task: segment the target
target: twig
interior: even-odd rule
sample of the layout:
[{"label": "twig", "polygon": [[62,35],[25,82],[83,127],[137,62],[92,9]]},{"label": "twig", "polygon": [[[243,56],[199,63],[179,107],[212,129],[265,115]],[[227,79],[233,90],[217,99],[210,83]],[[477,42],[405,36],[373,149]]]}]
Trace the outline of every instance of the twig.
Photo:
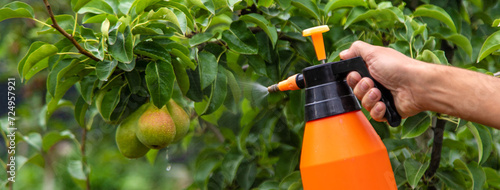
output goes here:
[{"label": "twig", "polygon": [[210,123],[206,123],[207,127],[213,132],[219,141],[220,143],[221,141],[221,143],[225,141],[225,139],[220,130],[211,124]]},{"label": "twig", "polygon": [[426,172],[425,175],[427,178],[431,178],[436,172],[439,167],[441,156],[443,137],[444,128],[446,123],[446,120],[441,119],[440,120],[438,116],[436,122],[434,129],[433,127],[434,133],[434,137],[432,150],[430,163],[429,167]]},{"label": "twig", "polygon": [[86,189],[89,190],[90,190],[90,184],[89,177],[88,173],[85,172],[84,167],[88,166],[87,165],[86,159],[85,156],[86,138],[87,133],[87,129],[85,126],[83,129],[82,138],[81,149],[82,159],[82,171],[83,169],[86,176]]},{"label": "twig", "polygon": [[80,53],[85,55],[90,58],[96,61],[100,61],[99,59],[92,54],[86,50],[74,39],[72,35],[68,34],[64,29],[59,26],[52,11],[50,4],[49,5],[48,0],[43,0],[45,5],[53,24],[51,26],[55,29],[72,42],[73,45],[77,48]]}]

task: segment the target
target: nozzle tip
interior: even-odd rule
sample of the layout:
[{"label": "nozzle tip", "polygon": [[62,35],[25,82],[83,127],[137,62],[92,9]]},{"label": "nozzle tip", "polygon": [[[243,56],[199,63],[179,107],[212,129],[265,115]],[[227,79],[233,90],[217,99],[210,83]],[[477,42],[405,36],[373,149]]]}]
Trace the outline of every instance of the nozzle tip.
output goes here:
[{"label": "nozzle tip", "polygon": [[267,88],[269,93],[277,92],[280,91],[278,85],[279,84],[274,84],[272,85]]}]

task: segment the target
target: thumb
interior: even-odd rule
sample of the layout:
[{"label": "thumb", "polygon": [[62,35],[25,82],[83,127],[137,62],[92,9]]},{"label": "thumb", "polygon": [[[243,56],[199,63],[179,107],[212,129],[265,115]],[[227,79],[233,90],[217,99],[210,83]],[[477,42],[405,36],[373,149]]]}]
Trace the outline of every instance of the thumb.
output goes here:
[{"label": "thumb", "polygon": [[358,40],[353,43],[349,49],[343,50],[343,51],[339,53],[340,58],[345,60],[346,59],[354,58],[355,57],[359,56],[363,56],[364,52],[370,48],[371,48],[372,45],[369,44]]}]

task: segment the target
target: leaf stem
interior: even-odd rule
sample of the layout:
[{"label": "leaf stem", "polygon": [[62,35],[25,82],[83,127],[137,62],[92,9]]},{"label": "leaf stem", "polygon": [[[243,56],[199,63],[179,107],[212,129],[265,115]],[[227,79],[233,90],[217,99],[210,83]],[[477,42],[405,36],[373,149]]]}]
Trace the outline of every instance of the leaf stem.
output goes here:
[{"label": "leaf stem", "polygon": [[75,16],[74,21],[75,19],[74,26],[72,36],[75,36],[77,23],[78,17],[78,13],[75,13]]},{"label": "leaf stem", "polygon": [[48,27],[53,28],[52,26],[46,23],[35,18],[33,18],[31,19],[39,23]]},{"label": "leaf stem", "polygon": [[59,53],[55,53],[58,55],[79,55],[82,53],[76,52],[63,52]]},{"label": "leaf stem", "polygon": [[79,52],[96,61],[99,61],[99,59],[92,54],[86,50],[74,39],[72,35],[68,34],[64,29],[59,26],[52,11],[51,7],[48,1],[49,0],[43,0],[44,3],[51,19],[53,24],[52,25],[53,29],[54,28],[64,36],[71,41],[74,46],[79,50]]}]

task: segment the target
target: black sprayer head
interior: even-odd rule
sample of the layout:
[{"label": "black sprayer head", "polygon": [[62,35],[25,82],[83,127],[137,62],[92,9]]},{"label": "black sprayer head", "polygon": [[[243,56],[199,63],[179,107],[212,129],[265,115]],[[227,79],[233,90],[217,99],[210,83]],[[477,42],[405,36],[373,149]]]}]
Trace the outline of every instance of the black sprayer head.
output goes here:
[{"label": "black sprayer head", "polygon": [[401,118],[395,107],[394,101],[391,92],[375,80],[373,78],[368,71],[365,63],[361,57],[356,57],[354,58],[340,61],[317,65],[305,68],[302,73],[304,78],[306,90],[306,103],[305,108],[306,120],[309,121],[339,114],[362,109],[358,102],[351,89],[347,84],[345,80],[348,73],[352,71],[356,71],[360,73],[361,76],[371,78],[374,82],[376,87],[381,91],[382,95],[381,100],[387,107],[385,116],[391,126],[400,126]]}]

